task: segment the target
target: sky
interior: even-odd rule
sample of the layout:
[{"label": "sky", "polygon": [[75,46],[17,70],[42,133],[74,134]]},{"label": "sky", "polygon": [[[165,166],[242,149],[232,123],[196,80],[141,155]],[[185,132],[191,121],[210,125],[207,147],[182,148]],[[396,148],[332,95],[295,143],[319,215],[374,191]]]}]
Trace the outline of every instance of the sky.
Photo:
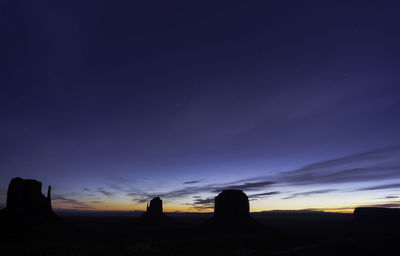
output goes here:
[{"label": "sky", "polygon": [[162,196],[165,211],[213,211],[213,197],[225,189],[242,189],[249,196],[251,211],[308,209],[347,212],[358,206],[400,207],[400,201],[400,21],[398,1],[157,1],[106,1],[102,0],[38,1],[5,0],[0,3],[0,207],[5,207],[7,187],[13,177],[36,179],[43,183],[43,192],[51,184],[53,208],[83,210],[143,210],[151,197]]}]

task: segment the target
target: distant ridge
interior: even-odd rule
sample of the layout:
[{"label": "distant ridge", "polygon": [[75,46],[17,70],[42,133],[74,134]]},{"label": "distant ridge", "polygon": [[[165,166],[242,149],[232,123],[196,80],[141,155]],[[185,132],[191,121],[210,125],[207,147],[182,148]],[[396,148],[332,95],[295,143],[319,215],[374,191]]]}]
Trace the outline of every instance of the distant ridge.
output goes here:
[{"label": "distant ridge", "polygon": [[253,212],[250,214],[297,214],[295,213],[302,214],[351,214],[349,213],[343,213],[335,212],[323,211],[305,210],[272,210],[268,211]]},{"label": "distant ridge", "polygon": [[354,210],[353,216],[358,220],[366,220],[383,221],[387,222],[388,221],[395,221],[399,223],[400,223],[400,208],[390,208],[368,207],[359,207]]}]

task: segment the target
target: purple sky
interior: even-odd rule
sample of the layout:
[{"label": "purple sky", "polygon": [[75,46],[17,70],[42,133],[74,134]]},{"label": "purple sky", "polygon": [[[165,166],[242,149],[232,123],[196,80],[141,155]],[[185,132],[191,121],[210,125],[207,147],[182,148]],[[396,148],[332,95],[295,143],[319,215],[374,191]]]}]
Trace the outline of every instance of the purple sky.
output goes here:
[{"label": "purple sky", "polygon": [[154,196],[162,195],[166,209],[190,211],[210,209],[213,197],[223,188],[243,189],[251,198],[252,210],[279,209],[338,209],[364,205],[398,206],[400,202],[400,122],[400,43],[399,18],[400,4],[396,1],[292,1],[228,2],[202,1],[197,3],[156,1],[26,1],[13,0],[0,3],[0,132],[0,205],[4,206],[8,183],[12,177],[34,178],[54,187],[53,205],[57,208],[82,209],[143,209],[145,201]]}]

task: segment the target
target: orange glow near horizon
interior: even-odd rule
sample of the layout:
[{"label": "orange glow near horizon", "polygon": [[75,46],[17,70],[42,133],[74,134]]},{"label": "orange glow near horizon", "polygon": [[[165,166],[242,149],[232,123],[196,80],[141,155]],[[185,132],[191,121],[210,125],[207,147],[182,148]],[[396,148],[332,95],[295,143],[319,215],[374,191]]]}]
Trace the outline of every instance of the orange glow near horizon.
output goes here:
[{"label": "orange glow near horizon", "polygon": [[[96,204],[88,204],[89,207],[84,207],[80,208],[72,207],[67,204],[58,203],[54,203],[52,207],[56,210],[76,210],[99,211],[146,211],[146,204],[130,204],[118,203]],[[204,213],[209,213],[213,212],[213,209],[198,209],[186,206],[187,205],[172,204],[168,204],[163,207],[164,212],[181,212]],[[352,213],[354,210],[355,207],[321,207],[310,209],[308,210],[312,211],[319,211],[339,213]],[[250,212],[275,211],[273,210],[292,211],[306,210],[308,209],[300,208],[256,208],[254,209],[250,209]]]}]

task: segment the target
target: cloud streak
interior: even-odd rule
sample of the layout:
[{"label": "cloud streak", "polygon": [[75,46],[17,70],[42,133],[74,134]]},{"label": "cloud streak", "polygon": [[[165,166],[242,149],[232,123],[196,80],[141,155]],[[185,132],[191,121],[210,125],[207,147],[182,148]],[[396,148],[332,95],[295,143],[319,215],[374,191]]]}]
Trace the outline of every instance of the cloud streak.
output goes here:
[{"label": "cloud streak", "polygon": [[282,198],[283,199],[289,199],[301,196],[308,196],[318,194],[324,194],[329,193],[334,191],[338,191],[335,189],[325,189],[323,190],[318,190],[303,192],[299,193],[295,193],[288,197]]},{"label": "cloud streak", "polygon": [[281,192],[277,191],[273,191],[271,192],[267,192],[263,193],[253,194],[248,195],[248,198],[251,199],[255,199],[262,198],[275,195],[281,194]]},{"label": "cloud streak", "polygon": [[187,181],[182,183],[184,185],[191,184],[195,184],[200,182],[200,180],[195,180],[191,181]]},{"label": "cloud streak", "polygon": [[54,195],[52,199],[56,204],[60,203],[61,204],[71,204],[72,206],[72,208],[87,208],[89,209],[94,208],[88,205],[87,204],[75,199],[67,198],[66,196],[60,195]]},{"label": "cloud streak", "polygon": [[358,189],[357,191],[361,191],[376,190],[389,189],[396,188],[400,188],[400,183],[395,183],[397,184],[390,184],[375,186],[366,187]]},{"label": "cloud streak", "polygon": [[201,199],[195,199],[193,203],[192,204],[188,204],[192,206],[192,208],[199,210],[213,209],[214,207],[214,198],[210,197],[209,198]]},{"label": "cloud streak", "polygon": [[[227,183],[219,184],[207,184],[200,186],[188,186],[174,190],[158,193],[127,193],[128,196],[134,197],[133,201],[141,203],[146,202],[153,197],[158,196],[165,198],[183,198],[191,195],[195,195],[205,193],[218,193],[226,189],[239,189],[248,192],[260,192],[251,194],[248,198],[253,199],[279,194],[285,194],[281,191],[265,192],[265,189],[270,187],[281,188],[291,186],[309,186],[325,184],[339,184],[357,182],[392,180],[396,178],[400,178],[400,147],[391,147],[389,148],[381,148],[341,157],[318,162],[306,165],[297,169],[281,172],[274,175],[247,178]],[[312,190],[307,192],[293,193],[281,199],[288,199],[303,196],[308,196],[318,194],[324,194],[336,191],[336,189],[325,189],[321,190]],[[395,188],[400,188],[400,184],[391,184],[362,188],[358,190],[373,190]],[[196,198],[192,198],[195,205],[201,205],[203,199]],[[197,184],[198,180],[184,182],[183,185]]]},{"label": "cloud streak", "polygon": [[99,187],[97,191],[104,195],[108,197],[111,197],[115,195],[115,193],[113,192],[108,191],[103,188]]},{"label": "cloud streak", "polygon": [[332,184],[337,183],[357,182],[382,180],[387,179],[400,178],[400,147],[392,147],[390,148],[377,149],[360,153],[310,164],[295,170],[281,173],[278,180],[282,183],[286,183],[292,185]]},{"label": "cloud streak", "polygon": [[127,196],[132,196],[134,201],[140,203],[144,203],[154,197],[158,196],[164,198],[180,198],[195,194],[208,193],[212,192],[217,193],[227,189],[238,189],[252,191],[264,188],[271,185],[275,184],[275,182],[269,181],[263,181],[261,182],[245,183],[235,184],[235,182],[228,183],[224,184],[214,184],[202,186],[191,186],[180,189],[170,191],[161,193],[151,193],[139,194],[132,192],[127,193]]},{"label": "cloud streak", "polygon": [[262,182],[247,183],[236,185],[232,185],[224,187],[221,187],[214,189],[214,192],[220,192],[224,190],[232,189],[237,190],[255,190],[268,186],[275,184],[277,182],[267,181],[260,181]]}]

